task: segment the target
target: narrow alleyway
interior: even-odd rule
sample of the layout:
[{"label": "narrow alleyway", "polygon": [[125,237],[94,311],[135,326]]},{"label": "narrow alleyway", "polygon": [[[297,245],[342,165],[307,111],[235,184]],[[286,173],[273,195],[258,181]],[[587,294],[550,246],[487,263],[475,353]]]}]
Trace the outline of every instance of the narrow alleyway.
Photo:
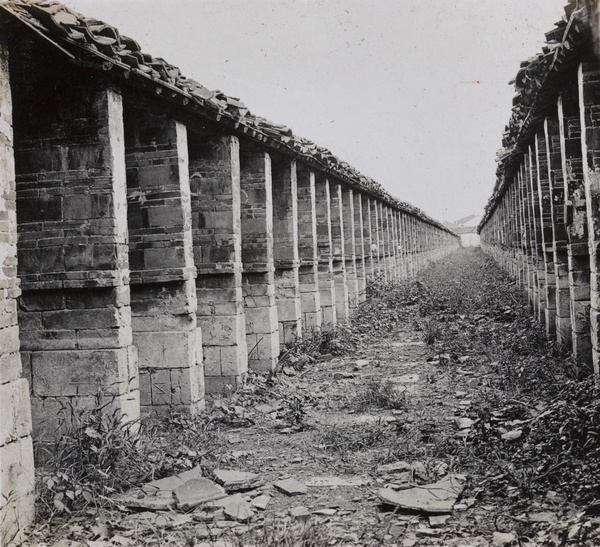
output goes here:
[{"label": "narrow alleyway", "polygon": [[[173,414],[167,423],[143,431],[135,443],[121,442],[129,457],[110,452],[119,437],[106,423],[88,421],[61,443],[62,471],[52,470],[52,460],[38,478],[41,495],[40,512],[46,515],[28,536],[29,545],[81,546],[187,545],[205,546],[446,545],[598,545],[595,499],[600,487],[598,391],[568,353],[545,340],[543,329],[531,318],[524,295],[480,250],[468,248],[429,268],[413,283],[389,285],[376,283],[351,324],[332,335],[315,334],[286,353],[274,378],[252,374],[243,390],[209,400],[207,414],[198,420]],[[79,467],[66,448],[75,445],[78,434],[101,458]],[[188,475],[159,482],[155,492],[137,487],[124,494],[130,484],[186,471]],[[220,490],[219,483],[230,496],[213,502],[197,502]],[[198,491],[176,489],[192,476]],[[85,512],[79,513],[81,493],[85,491]]]}]

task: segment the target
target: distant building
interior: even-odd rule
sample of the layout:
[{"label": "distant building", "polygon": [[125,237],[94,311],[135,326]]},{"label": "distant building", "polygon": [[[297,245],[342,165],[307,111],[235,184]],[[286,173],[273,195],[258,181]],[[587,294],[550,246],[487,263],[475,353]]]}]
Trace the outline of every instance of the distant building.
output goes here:
[{"label": "distant building", "polygon": [[445,221],[443,225],[460,235],[462,247],[480,247],[480,237],[477,233],[477,229],[482,217],[481,215],[471,215],[452,222]]}]

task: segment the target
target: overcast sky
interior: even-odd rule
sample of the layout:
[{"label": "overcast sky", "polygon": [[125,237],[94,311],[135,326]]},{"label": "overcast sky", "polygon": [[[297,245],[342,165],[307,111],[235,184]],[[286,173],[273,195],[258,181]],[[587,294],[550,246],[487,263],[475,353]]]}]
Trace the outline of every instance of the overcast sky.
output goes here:
[{"label": "overcast sky", "polygon": [[509,118],[514,89],[508,83],[515,75],[521,61],[541,50],[545,34],[563,14],[563,0],[120,0],[68,0],[64,3],[85,15],[101,19],[138,41],[144,51],[163,58],[207,87],[242,99],[253,113],[290,126],[296,134],[315,141],[383,185],[390,193],[419,207],[435,218],[450,220],[481,213],[494,185],[496,152],[501,144],[501,133]]}]

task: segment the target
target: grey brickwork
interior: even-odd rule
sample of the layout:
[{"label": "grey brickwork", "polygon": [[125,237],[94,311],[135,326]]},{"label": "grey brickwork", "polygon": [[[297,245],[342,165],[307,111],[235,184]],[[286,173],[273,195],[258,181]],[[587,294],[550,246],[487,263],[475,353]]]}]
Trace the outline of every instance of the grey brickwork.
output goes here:
[{"label": "grey brickwork", "polygon": [[[203,410],[205,393],[229,393],[243,383],[249,370],[274,372],[281,348],[313,330],[334,327],[365,299],[368,280],[378,275],[390,280],[414,274],[423,264],[456,248],[458,237],[417,209],[390,196],[377,183],[280,126],[252,116],[239,100],[209,91],[162,60],[142,53],[134,40],[118,36],[128,53],[96,34],[99,27],[59,4],[14,4],[0,6],[0,164],[3,174],[0,192],[0,416],[0,543],[4,545],[33,520],[33,436],[49,442],[76,417],[99,405],[127,422],[175,411],[195,415]],[[49,40],[30,30],[37,27]],[[65,37],[83,35],[80,42]]]}]

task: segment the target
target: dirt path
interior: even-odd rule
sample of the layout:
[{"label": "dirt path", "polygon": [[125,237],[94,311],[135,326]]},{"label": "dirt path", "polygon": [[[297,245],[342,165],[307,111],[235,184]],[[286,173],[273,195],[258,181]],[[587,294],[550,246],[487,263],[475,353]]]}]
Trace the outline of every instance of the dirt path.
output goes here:
[{"label": "dirt path", "polygon": [[[209,402],[207,446],[202,446],[202,475],[214,479],[216,470],[223,469],[256,474],[244,488],[227,488],[242,509],[238,516],[217,504],[204,504],[186,512],[173,509],[165,511],[131,510],[123,500],[86,513],[55,517],[49,527],[40,524],[30,535],[30,544],[101,547],[112,545],[186,545],[199,547],[235,545],[304,546],[446,545],[451,546],[522,545],[596,544],[593,535],[597,522],[582,517],[581,509],[551,488],[536,490],[533,478],[528,496],[518,481],[523,435],[533,435],[531,423],[552,406],[536,407],[533,398],[523,403],[527,415],[509,412],[515,392],[505,389],[503,361],[511,335],[528,343],[540,327],[532,323],[515,287],[476,252],[465,252],[441,273],[434,271],[424,283],[402,289],[403,306],[394,308],[375,298],[361,313],[349,335],[355,348],[342,357],[325,356],[317,360],[292,358],[275,378],[253,375],[242,392]],[[385,501],[382,490],[403,495],[416,486],[432,484],[445,477],[457,477],[457,500],[451,500],[451,510],[434,515],[419,507],[412,511]],[[467,284],[488,275],[475,305],[452,308],[450,284],[463,296]],[[278,482],[290,478],[298,480],[300,492],[292,496],[277,487]],[[520,330],[516,318],[533,331]]]}]

